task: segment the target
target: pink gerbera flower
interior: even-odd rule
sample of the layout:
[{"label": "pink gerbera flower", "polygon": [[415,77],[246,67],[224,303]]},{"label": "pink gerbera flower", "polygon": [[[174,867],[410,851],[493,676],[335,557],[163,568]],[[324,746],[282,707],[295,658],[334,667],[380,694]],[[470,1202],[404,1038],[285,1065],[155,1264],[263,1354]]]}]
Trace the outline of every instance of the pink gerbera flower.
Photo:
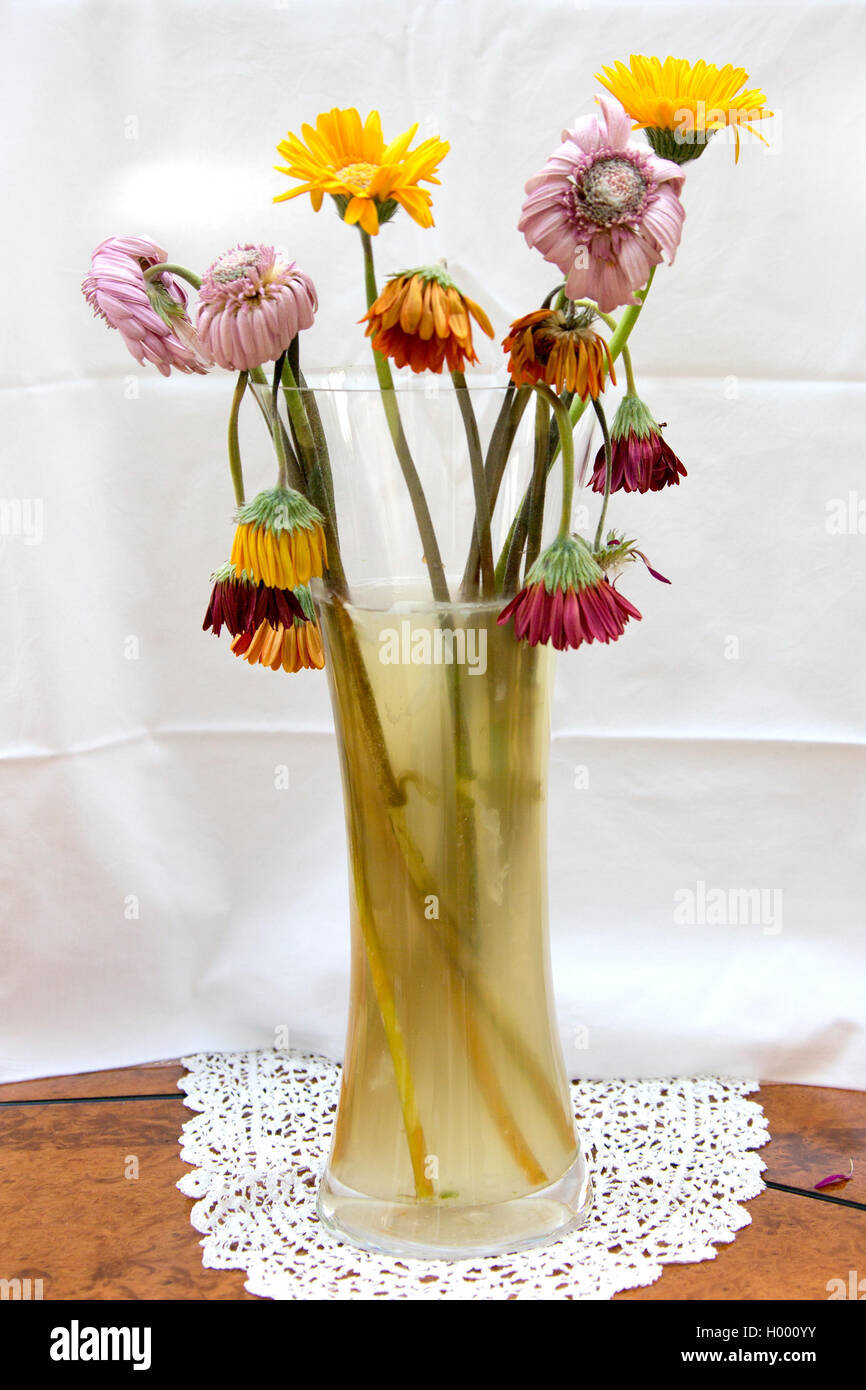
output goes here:
[{"label": "pink gerbera flower", "polygon": [[685,177],[679,165],[655,155],[647,145],[631,141],[631,119],[613,98],[598,98],[602,113],[580,119],[573,130],[563,132],[563,144],[551,155],[542,171],[526,183],[526,197],[518,226],[528,242],[567,277],[565,291],[569,299],[592,298],[605,313],[625,304],[639,303],[634,294],[645,285],[651,271],[665,256],[673,263],[685,215],[680,196]]},{"label": "pink gerbera flower", "polygon": [[202,280],[197,321],[199,336],[218,365],[233,371],[251,370],[281,357],[300,330],[312,327],[318,303],[313,281],[293,263],[279,258],[273,247],[246,244],[226,252],[209,267]]},{"label": "pink gerbera flower", "polygon": [[585,541],[575,535],[555,540],[542,554],[527,575],[525,586],[503,609],[496,621],[503,626],[513,617],[515,636],[533,646],[539,643],[551,643],[559,651],[595,641],[606,643],[619,638],[630,618],[641,619],[641,613],[608,581]]},{"label": "pink gerbera flower", "polygon": [[139,363],[151,362],[166,377],[173,367],[182,372],[206,373],[209,364],[186,312],[187,296],[176,278],[165,272],[151,280],[145,280],[145,270],[168,260],[165,250],[147,237],[112,237],[101,243],[93,253],[91,270],[82,283],[82,291],[96,314],[120,332],[129,351]]}]

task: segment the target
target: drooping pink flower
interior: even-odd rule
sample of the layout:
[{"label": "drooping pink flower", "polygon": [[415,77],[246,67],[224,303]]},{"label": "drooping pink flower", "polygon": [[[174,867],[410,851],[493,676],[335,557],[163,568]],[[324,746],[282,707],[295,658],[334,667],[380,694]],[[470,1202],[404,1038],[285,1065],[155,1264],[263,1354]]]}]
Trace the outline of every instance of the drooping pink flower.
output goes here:
[{"label": "drooping pink flower", "polygon": [[209,363],[186,312],[187,296],[177,278],[165,272],[151,281],[145,280],[145,270],[168,260],[165,250],[147,237],[112,237],[101,243],[93,253],[91,270],[82,283],[82,291],[97,316],[120,332],[129,351],[139,363],[151,362],[166,377],[173,367],[182,372],[206,373]]},{"label": "drooping pink flower", "polygon": [[318,303],[313,281],[293,263],[281,259],[273,247],[248,244],[239,246],[221,255],[206,271],[202,281],[197,320],[198,335],[217,364],[232,371],[249,370],[278,359],[301,330],[312,326]]},{"label": "drooping pink flower", "polygon": [[642,615],[606,578],[585,542],[572,536],[555,540],[539,558],[528,574],[525,586],[498,615],[497,624],[504,625],[513,617],[515,637],[533,645],[550,642],[558,651],[598,641],[606,644],[619,638],[631,617],[640,620]]},{"label": "drooping pink flower", "polygon": [[566,276],[566,294],[570,299],[592,298],[605,313],[622,305],[639,303],[634,293],[645,285],[653,267],[665,257],[672,263],[679,243],[685,213],[679,196],[685,179],[681,167],[656,155],[647,145],[631,140],[631,119],[614,98],[599,98],[601,113],[580,119],[573,130],[563,131],[563,144],[552,154],[541,172],[528,180],[519,226],[527,241]]}]

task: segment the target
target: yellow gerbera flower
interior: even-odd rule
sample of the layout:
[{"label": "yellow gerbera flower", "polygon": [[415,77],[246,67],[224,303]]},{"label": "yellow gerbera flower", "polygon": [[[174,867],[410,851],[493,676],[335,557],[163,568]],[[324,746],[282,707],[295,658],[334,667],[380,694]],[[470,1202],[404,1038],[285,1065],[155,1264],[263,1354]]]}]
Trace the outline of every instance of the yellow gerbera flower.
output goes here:
[{"label": "yellow gerbera flower", "polygon": [[369,235],[377,235],[380,224],[390,219],[399,204],[422,228],[433,226],[431,193],[418,187],[419,182],[440,183],[435,176],[438,166],[449,150],[449,144],[434,136],[423,141],[413,150],[408,149],[418,129],[417,123],[386,146],[383,138],[379,112],[371,111],[362,125],[357,109],[334,109],[317,117],[315,129],[307,124],[301,126],[303,141],[291,132],[277,147],[288,163],[275,169],[303,182],[301,186],[274,197],[275,203],[309,192],[314,210],[319,211],[325,193],[334,197],[344,221],[361,226]]},{"label": "yellow gerbera flower", "polygon": [[326,544],[321,515],[301,494],[287,488],[277,488],[260,494],[237,512],[237,525],[231,551],[231,561],[237,574],[245,572],[256,582],[279,590],[294,590],[300,585],[306,585],[311,577],[318,577],[327,563]]},{"label": "yellow gerbera flower", "polygon": [[612,67],[606,67],[595,76],[622,105],[638,126],[646,129],[648,140],[657,154],[681,164],[700,155],[713,132],[726,126],[734,128],[737,160],[739,156],[739,127],[743,127],[767,143],[749,122],[771,117],[773,113],[763,108],[767,97],[758,89],[741,90],[749,79],[745,70],[728,64],[721,69],[700,59],[693,67],[687,60],[667,57],[663,63],[657,58],[631,54],[629,67],[618,61]]}]

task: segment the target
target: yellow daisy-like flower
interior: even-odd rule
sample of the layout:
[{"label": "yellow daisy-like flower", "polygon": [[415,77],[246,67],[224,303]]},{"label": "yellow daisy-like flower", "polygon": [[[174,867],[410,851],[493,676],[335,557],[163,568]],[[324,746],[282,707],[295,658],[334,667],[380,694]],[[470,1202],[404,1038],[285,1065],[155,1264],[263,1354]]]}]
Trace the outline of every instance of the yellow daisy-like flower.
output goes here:
[{"label": "yellow daisy-like flower", "polygon": [[237,524],[230,557],[236,573],[246,572],[255,581],[279,590],[294,590],[300,585],[306,585],[311,577],[320,576],[328,560],[321,515],[301,494],[291,489],[276,488],[261,493],[239,511],[236,518]]},{"label": "yellow daisy-like flower", "polygon": [[435,174],[450,145],[434,136],[423,141],[413,150],[409,148],[418,128],[417,123],[386,146],[382,133],[380,113],[372,110],[363,123],[356,108],[334,109],[317,117],[315,128],[307,124],[301,126],[303,141],[292,132],[276,147],[288,163],[275,169],[301,181],[301,186],[274,197],[276,203],[309,192],[314,211],[320,210],[325,193],[333,196],[345,222],[359,225],[370,235],[378,235],[379,225],[391,218],[399,205],[423,228],[433,226],[431,194],[418,186],[421,181],[438,184]]},{"label": "yellow daisy-like flower", "polygon": [[618,61],[611,67],[606,67],[595,76],[622,105],[638,126],[646,129],[647,137],[657,154],[681,164],[700,155],[714,132],[729,125],[734,129],[737,160],[739,156],[739,128],[743,127],[767,143],[750,122],[771,117],[773,113],[765,108],[766,96],[760,89],[741,90],[749,79],[745,70],[728,64],[721,68],[700,60],[693,66],[686,60],[667,57],[663,63],[656,57],[630,55],[630,68]]}]

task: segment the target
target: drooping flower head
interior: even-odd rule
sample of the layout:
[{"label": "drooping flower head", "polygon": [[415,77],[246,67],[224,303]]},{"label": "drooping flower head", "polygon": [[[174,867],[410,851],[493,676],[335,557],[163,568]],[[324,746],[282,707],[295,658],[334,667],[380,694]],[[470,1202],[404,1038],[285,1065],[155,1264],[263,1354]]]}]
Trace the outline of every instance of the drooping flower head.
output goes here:
[{"label": "drooping flower head", "polygon": [[151,280],[145,280],[145,271],[168,260],[166,251],[148,237],[112,237],[102,242],[93,252],[91,270],[82,283],[82,291],[97,316],[120,332],[129,351],[140,364],[151,363],[166,377],[173,367],[180,372],[205,373],[210,365],[186,313],[187,296],[179,281],[166,271]]},{"label": "drooping flower head", "polygon": [[302,185],[274,197],[276,203],[309,192],[313,208],[318,212],[326,193],[332,196],[345,223],[359,224],[371,237],[401,207],[424,228],[433,226],[431,194],[418,186],[422,182],[438,184],[437,169],[451,146],[437,137],[426,138],[413,151],[409,148],[418,128],[417,123],[386,146],[383,137],[379,112],[371,111],[363,123],[356,108],[334,109],[317,117],[315,128],[307,124],[301,126],[303,141],[291,132],[277,147],[287,164],[274,167],[291,178],[301,180]]},{"label": "drooping flower head", "polygon": [[217,365],[233,371],[250,370],[279,358],[299,332],[312,326],[318,303],[313,280],[292,262],[283,260],[271,246],[245,244],[224,252],[206,271],[202,280],[197,320],[199,336]]},{"label": "drooping flower head", "polygon": [[294,590],[320,575],[327,562],[326,544],[321,515],[301,493],[289,488],[279,487],[260,493],[236,513],[237,526],[231,552],[231,561],[237,574],[246,574],[255,582],[276,590]]},{"label": "drooping flower head", "polygon": [[727,64],[720,69],[701,60],[693,66],[685,60],[668,56],[662,64],[657,57],[631,55],[629,68],[618,60],[613,67],[606,67],[595,76],[622,105],[635,122],[644,129],[652,148],[664,158],[682,164],[700,156],[714,132],[726,126],[733,126],[736,148],[735,159],[739,159],[739,131],[742,126],[763,140],[763,136],[752,128],[751,122],[771,117],[773,113],[765,109],[766,96],[758,89],[741,90],[749,79],[746,70]]},{"label": "drooping flower head", "polygon": [[527,241],[566,276],[566,293],[571,299],[592,298],[603,312],[638,302],[635,296],[664,255],[673,263],[685,215],[680,196],[685,176],[675,163],[660,158],[644,145],[631,140],[631,120],[616,100],[599,97],[601,113],[580,119],[573,130],[563,132],[563,142],[550,157],[542,171],[528,181],[519,226]]},{"label": "drooping flower head", "polygon": [[416,373],[428,370],[439,374],[446,363],[449,371],[463,372],[466,362],[478,363],[473,344],[471,319],[475,320],[485,334],[493,337],[493,329],[483,309],[460,291],[443,266],[432,266],[398,273],[391,277],[361,322],[367,322],[366,336],[371,337],[374,350],[391,359],[397,367],[409,366]]},{"label": "drooping flower head", "polygon": [[[635,395],[627,394],[620,403],[610,429],[612,461],[611,491],[641,492],[658,491],[667,486],[678,485],[681,477],[687,476],[687,470],[664,439],[661,430],[643,401]],[[592,489],[601,494],[605,489],[606,463],[603,447],[596,456],[591,481]]]},{"label": "drooping flower head", "polygon": [[608,581],[588,545],[578,535],[556,539],[539,557],[527,575],[524,588],[506,605],[496,621],[502,626],[513,617],[515,636],[531,645],[550,642],[559,651],[595,641],[606,643],[617,640],[631,618],[642,619],[639,611]]},{"label": "drooping flower head", "polygon": [[323,669],[325,662],[323,645],[309,589],[301,585],[296,592],[302,611],[289,621],[263,621],[253,633],[245,632],[233,638],[231,649],[234,654],[245,659],[252,665],[259,664],[275,671],[281,669],[290,673],[305,669]]},{"label": "drooping flower head", "polygon": [[238,574],[234,565],[230,562],[221,567],[213,576],[213,587],[202,630],[212,629],[214,636],[219,636],[224,625],[233,637],[245,633],[252,635],[263,622],[288,625],[294,617],[305,618],[305,613],[295,593],[288,589],[273,588],[256,582],[245,572]]},{"label": "drooping flower head", "polygon": [[639,559],[643,562],[649,574],[659,582],[670,585],[671,581],[653,567],[644,552],[637,548],[636,540],[620,537],[615,531],[609,531],[604,544],[597,550],[593,551],[594,557],[606,576],[613,582],[622,572],[628,563],[632,563]]},{"label": "drooping flower head", "polygon": [[558,393],[566,390],[578,394],[584,400],[591,396],[595,399],[605,389],[605,370],[609,372],[611,381],[616,384],[613,362],[606,341],[592,326],[595,316],[590,308],[575,305],[568,301],[564,309],[540,309],[515,320],[503,342],[503,348],[509,353],[508,370],[516,385],[533,385],[537,382],[546,382]]}]

